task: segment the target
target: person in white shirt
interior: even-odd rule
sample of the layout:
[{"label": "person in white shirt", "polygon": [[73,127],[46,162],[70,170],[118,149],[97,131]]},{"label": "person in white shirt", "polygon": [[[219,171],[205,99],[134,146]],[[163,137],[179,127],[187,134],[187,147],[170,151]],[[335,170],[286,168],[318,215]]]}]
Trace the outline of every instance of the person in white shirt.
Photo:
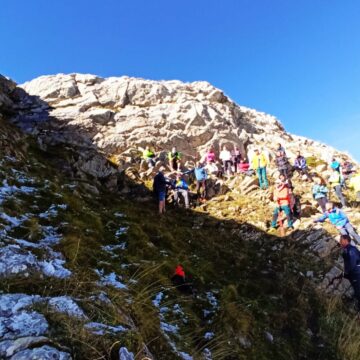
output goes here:
[{"label": "person in white shirt", "polygon": [[231,153],[227,148],[226,146],[223,146],[223,150],[220,152],[220,156],[219,157],[222,162],[224,171],[224,174],[228,174],[229,176],[232,172],[232,168],[231,170],[232,164],[232,158]]}]

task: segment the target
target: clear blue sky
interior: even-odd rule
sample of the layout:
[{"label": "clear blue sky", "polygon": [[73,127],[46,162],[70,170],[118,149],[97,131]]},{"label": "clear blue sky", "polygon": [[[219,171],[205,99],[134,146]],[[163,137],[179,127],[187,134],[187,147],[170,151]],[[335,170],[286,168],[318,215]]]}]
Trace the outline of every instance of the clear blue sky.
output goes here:
[{"label": "clear blue sky", "polygon": [[313,138],[350,152],[360,161],[360,1],[356,0],[123,0],[63,0],[59,1],[41,0],[1,1],[0,16],[0,73],[11,77],[20,83],[45,74],[77,72],[92,73],[103,76],[125,75],[155,79],[179,79],[184,81],[205,80],[224,90],[227,95],[240,104],[273,114],[281,120],[288,131]]}]

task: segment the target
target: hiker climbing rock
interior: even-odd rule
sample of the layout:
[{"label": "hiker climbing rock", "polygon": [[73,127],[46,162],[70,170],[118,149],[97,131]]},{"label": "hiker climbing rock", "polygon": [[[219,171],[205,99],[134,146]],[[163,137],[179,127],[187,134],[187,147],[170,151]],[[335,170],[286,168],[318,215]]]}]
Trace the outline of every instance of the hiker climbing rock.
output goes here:
[{"label": "hiker climbing rock", "polygon": [[254,155],[252,159],[251,166],[254,171],[256,171],[259,182],[259,187],[262,189],[267,189],[269,185],[268,182],[267,176],[266,169],[268,162],[266,157],[264,153],[262,151],[261,154],[257,148]]},{"label": "hiker climbing rock", "polygon": [[341,235],[340,240],[340,244],[342,248],[342,255],[344,262],[344,272],[343,276],[350,281],[354,291],[354,296],[357,301],[357,308],[360,312],[360,252],[356,246],[351,245],[351,238],[347,235]]},{"label": "hiker climbing rock", "polygon": [[176,147],[173,147],[171,151],[168,154],[169,165],[172,171],[176,171],[180,169],[181,153],[178,151],[177,151]]},{"label": "hiker climbing rock", "polygon": [[301,155],[300,151],[297,151],[297,155],[294,162],[293,170],[298,172],[301,175],[306,175],[308,181],[312,181],[312,178],[309,172],[306,161],[305,157]]},{"label": "hiker climbing rock", "polygon": [[337,228],[341,235],[348,235],[354,239],[356,244],[360,246],[360,237],[355,230],[349,220],[345,213],[341,209],[336,208],[332,202],[328,202],[326,205],[326,212],[319,218],[313,221],[314,223],[323,222],[327,219]]},{"label": "hiker climbing rock", "polygon": [[332,173],[329,178],[329,182],[334,191],[336,195],[340,201],[342,205],[342,207],[346,207],[346,201],[342,192],[341,179],[341,175],[339,171],[335,168],[332,168]]},{"label": "hiker climbing rock", "polygon": [[174,200],[177,205],[180,199],[179,197],[180,195],[183,197],[185,204],[185,208],[189,209],[189,194],[188,185],[184,179],[183,178],[181,174],[178,174],[177,177],[174,190]]},{"label": "hiker climbing rock", "polygon": [[288,185],[284,176],[280,175],[279,179],[276,182],[273,198],[277,205],[273,213],[273,217],[271,225],[272,228],[275,229],[277,228],[277,222],[279,214],[282,210],[285,214],[287,219],[287,224],[288,228],[292,228],[292,222],[291,199],[291,191]]},{"label": "hiker climbing rock", "polygon": [[312,188],[312,194],[314,199],[315,199],[322,210],[323,213],[327,212],[326,211],[326,204],[328,201],[327,194],[328,196],[328,190],[326,186],[325,182],[322,178],[318,177],[315,178],[315,183]]}]

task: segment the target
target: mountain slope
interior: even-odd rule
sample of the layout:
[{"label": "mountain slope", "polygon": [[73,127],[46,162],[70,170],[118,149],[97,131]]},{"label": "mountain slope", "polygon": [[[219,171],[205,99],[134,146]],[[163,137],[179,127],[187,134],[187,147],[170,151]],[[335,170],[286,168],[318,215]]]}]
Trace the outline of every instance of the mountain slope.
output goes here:
[{"label": "mountain slope", "polygon": [[[140,359],[145,355],[157,359],[339,359],[346,343],[339,335],[346,333],[347,311],[331,297],[329,303],[322,290],[325,276],[336,261],[338,254],[331,227],[324,231],[309,226],[312,214],[305,216],[297,231],[288,237],[280,238],[266,234],[264,224],[270,218],[271,206],[268,194],[251,187],[249,180],[241,178],[222,182],[221,187],[226,194],[218,194],[206,204],[191,211],[169,207],[167,215],[159,219],[148,189],[139,174],[139,165],[135,163],[118,168],[107,159],[114,152],[125,160],[129,155],[123,153],[128,143],[115,148],[102,147],[90,134],[82,119],[77,126],[55,115],[59,103],[41,99],[31,97],[8,81],[2,80],[0,103],[2,116],[0,141],[1,167],[0,205],[1,209],[1,261],[2,293],[0,297],[1,323],[9,327],[10,318],[30,320],[19,331],[2,332],[1,357],[29,356],[29,352],[58,352],[64,358],[85,359],[114,358],[126,359],[129,350]],[[185,295],[174,288],[169,279],[179,262],[193,279],[195,295]],[[44,88],[51,96],[80,99],[79,90],[60,91],[50,83]],[[275,121],[273,139],[291,139]],[[295,179],[296,188],[306,197],[308,186]],[[11,120],[35,136],[29,138],[11,125]],[[253,147],[263,134],[249,136]],[[9,352],[15,341],[22,344]],[[354,329],[352,335],[355,344],[358,335]],[[310,212],[316,210],[310,202]],[[358,221],[353,211],[353,220]]]}]

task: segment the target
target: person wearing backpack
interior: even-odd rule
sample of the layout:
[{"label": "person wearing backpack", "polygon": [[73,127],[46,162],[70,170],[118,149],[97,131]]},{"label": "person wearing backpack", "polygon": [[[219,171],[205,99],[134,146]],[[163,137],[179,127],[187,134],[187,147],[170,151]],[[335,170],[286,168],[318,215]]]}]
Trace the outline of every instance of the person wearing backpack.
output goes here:
[{"label": "person wearing backpack", "polygon": [[327,193],[328,195],[328,190],[323,179],[319,177],[315,178],[315,183],[312,188],[312,194],[314,199],[315,199],[322,210],[323,213],[327,212],[326,211],[326,203],[328,202]]},{"label": "person wearing backpack", "polygon": [[340,243],[342,250],[342,255],[344,263],[344,270],[343,277],[349,280],[353,288],[354,292],[354,296],[357,302],[357,308],[360,312],[360,252],[356,246],[351,245],[351,238],[347,235],[341,235],[340,239]]},{"label": "person wearing backpack", "polygon": [[291,190],[284,176],[280,174],[280,176],[276,183],[274,191],[273,198],[277,205],[273,213],[273,218],[271,224],[272,229],[277,229],[277,221],[279,213],[282,211],[285,213],[287,220],[287,224],[288,228],[292,228],[293,221],[292,218],[292,197]]},{"label": "person wearing backpack", "polygon": [[336,195],[340,201],[342,205],[342,207],[346,207],[346,201],[344,197],[342,192],[341,183],[342,181],[340,172],[334,168],[332,169],[332,173],[329,178],[329,182],[334,191]]},{"label": "person wearing backpack", "polygon": [[341,235],[348,235],[354,239],[356,244],[360,246],[360,237],[357,233],[344,212],[334,206],[334,204],[329,201],[326,205],[326,212],[319,218],[313,221],[315,223],[323,222],[327,219],[336,227]]},{"label": "person wearing backpack", "polygon": [[251,167],[257,174],[257,175],[259,182],[259,187],[262,189],[267,189],[269,186],[266,172],[266,168],[268,163],[267,159],[264,153],[262,151],[261,154],[257,148],[251,162]]}]

